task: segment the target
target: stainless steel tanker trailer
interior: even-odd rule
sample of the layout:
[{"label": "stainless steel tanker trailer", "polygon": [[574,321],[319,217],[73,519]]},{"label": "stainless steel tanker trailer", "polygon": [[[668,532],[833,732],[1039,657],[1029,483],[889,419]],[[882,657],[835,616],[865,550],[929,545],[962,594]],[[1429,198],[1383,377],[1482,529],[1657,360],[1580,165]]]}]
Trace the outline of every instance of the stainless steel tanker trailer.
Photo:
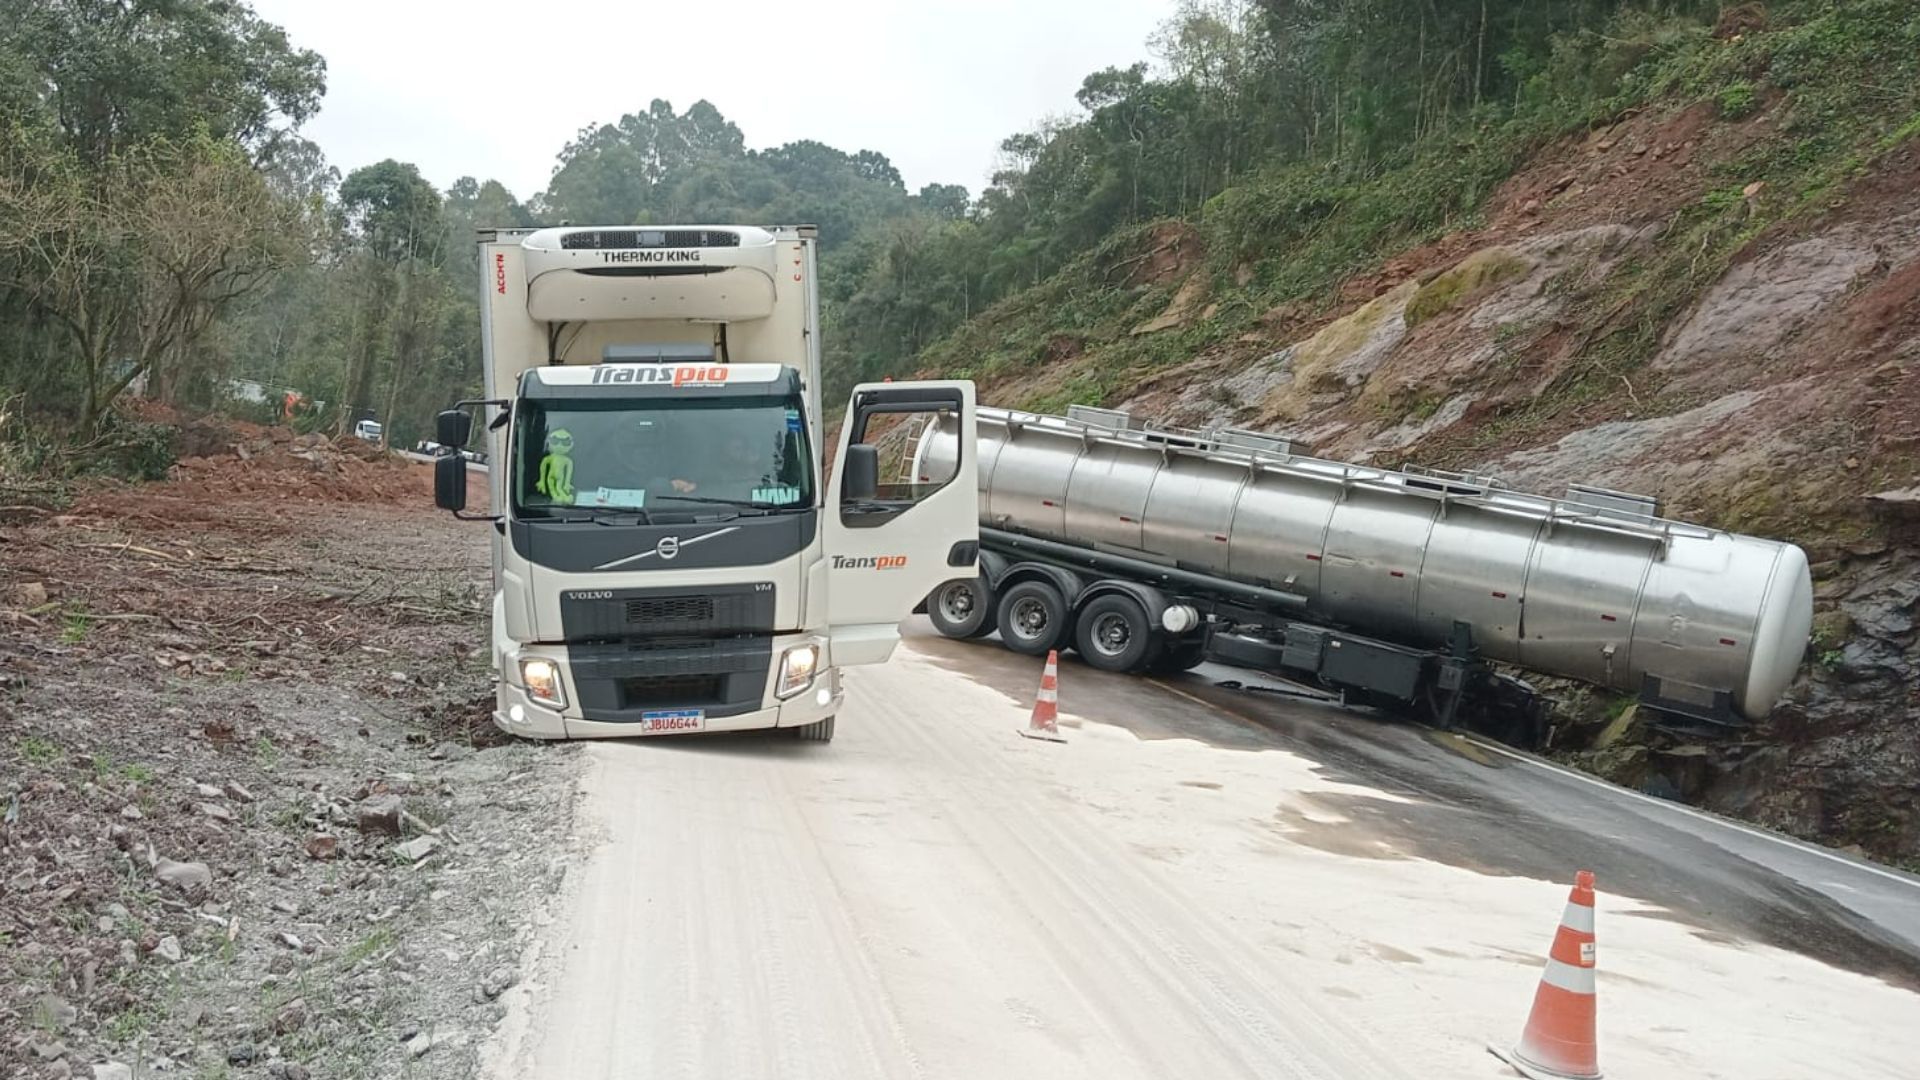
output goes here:
[{"label": "stainless steel tanker trailer", "polygon": [[1177,671],[1210,659],[1340,691],[1347,700],[1420,711],[1446,725],[1464,699],[1530,711],[1531,690],[1489,662],[1623,691],[1685,723],[1733,726],[1766,717],[1797,673],[1812,627],[1812,590],[1807,558],[1796,546],[1663,519],[1653,499],[1582,486],[1554,499],[1510,490],[1491,478],[1435,471],[1377,469],[1309,457],[1284,438],[1229,429],[1198,432],[1152,426],[1121,412],[1073,406],[1065,417],[981,408],[975,447],[960,447],[953,427],[928,427],[902,452],[909,481],[927,482],[953,470],[959,452],[978,454],[981,575],[940,586],[922,607],[940,633],[960,639],[999,633],[1004,646],[1027,655],[1074,648],[1089,665],[1111,671]]}]

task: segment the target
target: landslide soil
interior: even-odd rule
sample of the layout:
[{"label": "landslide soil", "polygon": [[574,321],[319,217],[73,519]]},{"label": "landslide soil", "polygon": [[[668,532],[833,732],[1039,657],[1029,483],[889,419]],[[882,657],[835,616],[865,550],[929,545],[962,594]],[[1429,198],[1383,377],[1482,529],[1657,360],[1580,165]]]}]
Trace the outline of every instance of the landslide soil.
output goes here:
[{"label": "landslide soil", "polygon": [[496,998],[519,977],[513,963],[533,929],[533,900],[554,887],[570,813],[572,752],[494,737],[482,628],[486,572],[484,534],[431,509],[431,471],[360,447],[254,428],[196,425],[182,433],[186,457],[163,485],[94,487],[63,512],[15,516],[0,538],[0,1077],[122,1077],[166,1070],[192,1076],[277,1077],[468,1076],[479,1039],[503,1011]]}]

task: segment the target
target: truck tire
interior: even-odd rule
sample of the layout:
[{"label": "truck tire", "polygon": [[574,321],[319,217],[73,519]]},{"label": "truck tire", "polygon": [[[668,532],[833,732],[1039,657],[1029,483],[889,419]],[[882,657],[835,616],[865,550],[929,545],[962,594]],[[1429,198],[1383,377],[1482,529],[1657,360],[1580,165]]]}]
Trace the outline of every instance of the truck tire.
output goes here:
[{"label": "truck tire", "polygon": [[830,716],[822,720],[793,729],[796,738],[803,741],[831,742],[834,736],[836,716]]},{"label": "truck tire", "polygon": [[1096,669],[1113,672],[1141,671],[1157,660],[1162,642],[1143,607],[1128,595],[1110,594],[1094,599],[1081,612],[1075,629],[1077,647],[1083,661]]},{"label": "truck tire", "polygon": [[1206,659],[1205,641],[1199,638],[1169,640],[1158,658],[1152,663],[1152,671],[1159,674],[1178,674],[1192,670]]},{"label": "truck tire", "polygon": [[1017,583],[1004,593],[997,608],[997,620],[1003,643],[1010,650],[1024,655],[1041,656],[1064,645],[1072,633],[1072,618],[1062,594],[1050,584],[1036,580]]},{"label": "truck tire", "polygon": [[937,632],[950,639],[977,639],[993,632],[996,622],[992,592],[982,577],[949,582],[940,586],[927,598],[927,615]]}]

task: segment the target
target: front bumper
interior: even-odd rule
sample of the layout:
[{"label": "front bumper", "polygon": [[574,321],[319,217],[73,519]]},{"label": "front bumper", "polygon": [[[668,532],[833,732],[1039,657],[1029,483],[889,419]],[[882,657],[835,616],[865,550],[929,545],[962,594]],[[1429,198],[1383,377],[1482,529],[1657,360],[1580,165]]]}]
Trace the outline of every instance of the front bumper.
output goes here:
[{"label": "front bumper", "polygon": [[[521,687],[502,677],[497,684],[494,722],[504,733],[534,739],[634,738],[695,732],[644,732],[634,723],[591,721],[569,716],[548,706],[531,701]],[[705,718],[701,732],[738,731],[801,727],[836,715],[845,699],[837,668],[829,667],[819,673],[812,687],[792,699],[749,712],[729,716]]]}]

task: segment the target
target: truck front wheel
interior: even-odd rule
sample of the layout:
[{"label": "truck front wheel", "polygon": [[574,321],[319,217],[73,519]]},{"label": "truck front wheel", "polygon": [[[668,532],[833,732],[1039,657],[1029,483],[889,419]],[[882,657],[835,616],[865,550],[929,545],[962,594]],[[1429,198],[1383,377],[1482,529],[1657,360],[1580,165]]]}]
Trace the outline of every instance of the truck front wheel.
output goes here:
[{"label": "truck front wheel", "polygon": [[1138,602],[1125,595],[1112,594],[1094,599],[1081,611],[1076,628],[1076,643],[1082,659],[1096,669],[1114,672],[1124,672],[1142,669],[1155,660],[1161,645],[1144,609]]},{"label": "truck front wheel", "polygon": [[976,639],[992,633],[995,628],[995,613],[991,591],[982,578],[949,582],[938,587],[928,599],[927,612],[930,621],[937,632],[951,639]]},{"label": "truck front wheel", "polygon": [[1028,656],[1042,656],[1064,645],[1071,632],[1071,618],[1062,594],[1050,584],[1042,581],[1025,581],[1012,586],[1002,597],[997,609],[997,620],[1003,642],[1008,649]]}]

